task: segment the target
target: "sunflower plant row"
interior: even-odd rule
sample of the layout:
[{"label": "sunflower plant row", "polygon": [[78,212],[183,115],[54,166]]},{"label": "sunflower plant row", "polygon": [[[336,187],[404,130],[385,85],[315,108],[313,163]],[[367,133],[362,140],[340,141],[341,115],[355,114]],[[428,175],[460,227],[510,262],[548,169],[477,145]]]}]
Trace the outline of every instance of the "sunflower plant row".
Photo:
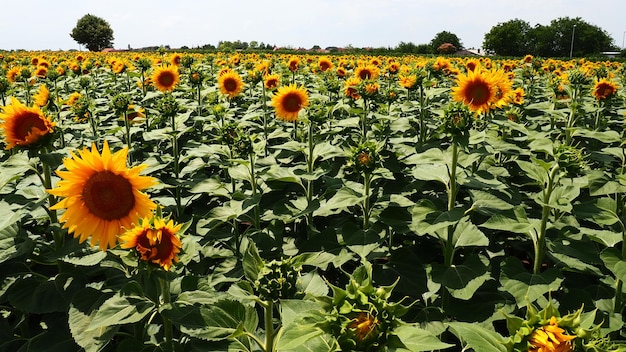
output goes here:
[{"label": "sunflower plant row", "polygon": [[626,135],[626,64],[614,61],[563,60],[529,57],[514,59],[399,56],[158,52],[146,53],[21,52],[0,54],[0,339],[0,351],[470,351],[626,351],[625,309],[626,305]]}]

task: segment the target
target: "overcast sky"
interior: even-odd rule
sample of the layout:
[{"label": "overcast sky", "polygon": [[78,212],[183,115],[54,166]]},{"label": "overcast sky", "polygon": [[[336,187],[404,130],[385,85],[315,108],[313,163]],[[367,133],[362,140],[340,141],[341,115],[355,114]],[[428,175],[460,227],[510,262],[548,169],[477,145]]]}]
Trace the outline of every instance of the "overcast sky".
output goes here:
[{"label": "overcast sky", "polygon": [[205,44],[217,45],[219,41],[255,41],[280,46],[309,48],[313,46],[395,47],[399,42],[428,43],[438,32],[447,31],[457,34],[465,48],[480,48],[486,32],[497,24],[518,18],[532,24],[550,25],[550,21],[562,17],[578,18],[604,29],[614,40],[614,44],[621,47],[626,29],[626,0],[508,0],[486,1],[451,0],[312,0],[308,1],[290,0],[84,0],[0,0],[0,49],[53,50],[79,49],[79,45],[69,36],[78,19],[88,13],[106,19],[114,32],[114,47],[119,49],[166,45],[172,48],[201,46]]}]

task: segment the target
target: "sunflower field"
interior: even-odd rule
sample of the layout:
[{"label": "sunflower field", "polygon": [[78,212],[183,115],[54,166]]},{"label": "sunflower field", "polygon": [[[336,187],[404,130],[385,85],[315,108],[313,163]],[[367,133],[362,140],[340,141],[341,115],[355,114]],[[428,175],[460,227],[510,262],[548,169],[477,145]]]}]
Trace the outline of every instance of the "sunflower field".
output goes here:
[{"label": "sunflower field", "polygon": [[0,351],[199,351],[450,351],[507,352],[626,351],[626,125],[626,63],[583,59],[385,56],[359,54],[323,55],[308,53],[180,53],[162,50],[154,52],[4,52],[0,62]]}]

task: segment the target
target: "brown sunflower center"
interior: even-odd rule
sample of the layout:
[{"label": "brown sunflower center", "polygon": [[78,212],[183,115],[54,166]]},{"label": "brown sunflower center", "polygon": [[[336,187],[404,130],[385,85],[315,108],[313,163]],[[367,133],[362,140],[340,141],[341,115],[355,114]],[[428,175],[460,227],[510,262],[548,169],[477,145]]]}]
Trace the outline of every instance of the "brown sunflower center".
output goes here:
[{"label": "brown sunflower center", "polygon": [[228,78],[224,80],[223,84],[226,91],[230,92],[234,92],[236,91],[238,87],[238,81],[232,78]]},{"label": "brown sunflower center", "polygon": [[284,110],[288,112],[293,113],[298,112],[301,108],[302,101],[299,95],[295,93],[289,93],[284,97],[282,105]]},{"label": "brown sunflower center", "polygon": [[158,77],[158,80],[159,84],[165,87],[172,87],[175,81],[175,75],[171,72],[167,71],[163,71]]},{"label": "brown sunflower center", "polygon": [[471,100],[472,104],[476,105],[480,105],[484,104],[488,102],[490,98],[490,92],[488,84],[486,82],[478,81],[472,83],[468,86],[466,91],[467,93],[467,97]]},{"label": "brown sunflower center", "polygon": [[370,70],[366,69],[362,69],[359,73],[359,77],[364,80],[369,79],[372,77],[372,72]]},{"label": "brown sunflower center", "polygon": [[101,171],[92,175],[86,182],[82,192],[82,197],[88,210],[95,216],[105,220],[116,220],[127,216],[134,207],[135,203],[135,198],[132,185],[125,177],[115,174],[109,171]]},{"label": "brown sunflower center", "polygon": [[39,114],[32,112],[26,112],[17,119],[17,123],[14,130],[17,140],[24,140],[32,133],[35,128],[41,131],[46,131],[47,128],[43,120]]}]

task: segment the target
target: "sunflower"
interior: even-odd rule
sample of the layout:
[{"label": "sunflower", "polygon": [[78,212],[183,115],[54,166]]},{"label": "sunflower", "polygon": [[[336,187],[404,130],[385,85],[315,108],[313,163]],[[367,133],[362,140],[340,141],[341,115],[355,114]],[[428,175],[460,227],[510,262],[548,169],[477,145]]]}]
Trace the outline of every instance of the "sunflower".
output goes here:
[{"label": "sunflower", "polygon": [[21,67],[17,66],[11,67],[12,68],[7,71],[6,77],[11,83],[15,83],[17,79],[19,76],[21,69]]},{"label": "sunflower", "polygon": [[417,75],[413,74],[402,74],[398,76],[399,80],[399,84],[404,88],[409,90],[417,88]]},{"label": "sunflower", "polygon": [[593,91],[593,94],[597,100],[604,100],[612,97],[617,91],[618,87],[615,83],[603,78],[595,83]]},{"label": "sunflower", "polygon": [[138,175],[147,165],[143,164],[128,169],[126,165],[128,151],[127,147],[112,154],[105,140],[101,155],[93,144],[90,152],[86,147],[77,154],[71,153],[71,158],[67,158],[63,161],[66,171],[58,170],[57,174],[61,179],[55,188],[47,191],[51,194],[64,198],[51,208],[52,210],[66,209],[60,219],[64,223],[63,228],[67,228],[82,243],[91,235],[91,246],[98,244],[102,250],[115,247],[118,236],[126,229],[132,228],[139,218],[149,216],[156,206],[142,190],[154,185],[156,181],[153,177]]},{"label": "sunflower", "polygon": [[346,96],[351,98],[355,100],[359,99],[361,97],[359,93],[358,92],[358,86],[360,85],[361,81],[358,77],[351,77],[346,80],[345,85],[344,92]]},{"label": "sunflower", "polygon": [[279,119],[290,122],[297,121],[300,110],[309,104],[307,91],[303,86],[299,87],[293,84],[280,87],[272,100],[272,106],[274,106],[276,115]]},{"label": "sunflower", "polygon": [[182,57],[180,54],[176,53],[175,54],[174,53],[170,59],[170,63],[175,66],[180,66],[182,58]]},{"label": "sunflower", "polygon": [[275,74],[271,74],[273,75],[268,75],[266,76],[264,81],[265,87],[266,88],[271,90],[276,88],[278,86],[279,80],[279,75]]},{"label": "sunflower", "polygon": [[5,140],[7,145],[5,149],[11,149],[17,145],[22,146],[28,146],[37,142],[43,137],[51,133],[55,124],[49,118],[44,115],[39,106],[27,107],[14,97],[10,98],[11,104],[3,107],[3,113],[0,114],[0,128],[4,130]]},{"label": "sunflower", "polygon": [[37,106],[42,107],[47,106],[49,98],[49,91],[46,86],[43,83],[40,87],[38,92],[34,95],[33,96],[34,104]]},{"label": "sunflower", "polygon": [[522,105],[524,103],[524,99],[525,93],[524,89],[520,87],[519,87],[512,91],[513,98],[513,102],[518,105]]},{"label": "sunflower", "polygon": [[355,70],[355,74],[359,79],[364,80],[368,79],[375,80],[379,75],[379,71],[378,67],[370,64],[371,65],[362,65],[358,66]]},{"label": "sunflower", "polygon": [[221,92],[231,98],[237,97],[244,89],[244,83],[242,79],[238,73],[234,71],[230,70],[222,74],[218,78],[218,86]]},{"label": "sunflower", "polygon": [[470,110],[477,113],[488,112],[492,104],[497,101],[497,87],[488,71],[480,70],[478,71],[469,71],[465,74],[461,74],[457,76],[457,86],[452,88],[453,94],[453,99],[467,105]]},{"label": "sunflower", "polygon": [[65,103],[65,104],[69,106],[73,106],[76,102],[76,101],[82,97],[82,94],[78,92],[74,92],[72,93],[71,93]]},{"label": "sunflower", "polygon": [[151,80],[154,86],[159,90],[163,92],[172,91],[179,82],[179,73],[177,67],[168,67],[162,66],[155,69],[151,76]]},{"label": "sunflower", "polygon": [[573,346],[571,344],[571,340],[575,339],[576,335],[568,335],[565,330],[559,327],[556,319],[553,315],[550,320],[549,325],[542,326],[533,332],[529,341],[532,347],[527,351],[532,352],[568,352],[573,350]]},{"label": "sunflower", "polygon": [[320,70],[320,71],[324,72],[328,70],[333,68],[333,64],[329,58],[327,57],[320,57],[318,61],[318,67]]},{"label": "sunflower", "polygon": [[299,58],[295,56],[292,56],[289,60],[288,62],[289,70],[293,72],[297,71],[299,66],[299,62],[300,62]]},{"label": "sunflower", "polygon": [[159,217],[147,217],[139,220],[137,225],[120,236],[121,247],[128,249],[134,248],[139,255],[141,260],[157,264],[166,270],[170,269],[173,263],[179,261],[177,254],[179,253],[182,246],[181,241],[176,234],[182,229],[182,224],[175,225],[172,219],[168,221]]}]

